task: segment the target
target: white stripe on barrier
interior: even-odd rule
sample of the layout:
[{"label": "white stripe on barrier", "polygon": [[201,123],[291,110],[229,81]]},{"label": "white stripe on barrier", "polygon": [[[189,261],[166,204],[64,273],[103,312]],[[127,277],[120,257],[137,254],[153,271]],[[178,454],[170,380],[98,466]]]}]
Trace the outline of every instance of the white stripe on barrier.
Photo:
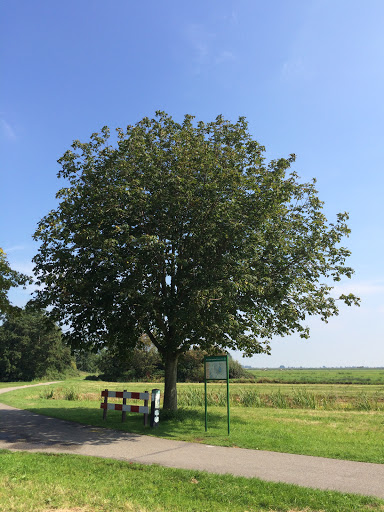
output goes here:
[{"label": "white stripe on barrier", "polygon": [[149,400],[150,398],[150,393],[144,393],[128,392],[124,392],[108,391],[108,398],[115,398],[117,394],[118,399],[119,398],[132,399],[145,400]]},{"label": "white stripe on barrier", "polygon": [[[119,410],[127,412],[136,412],[145,414],[149,414],[149,407],[147,406],[125,405],[127,404],[116,404],[106,403],[108,404],[103,404],[102,403],[101,408],[109,410]],[[106,405],[107,407],[104,406]]]}]

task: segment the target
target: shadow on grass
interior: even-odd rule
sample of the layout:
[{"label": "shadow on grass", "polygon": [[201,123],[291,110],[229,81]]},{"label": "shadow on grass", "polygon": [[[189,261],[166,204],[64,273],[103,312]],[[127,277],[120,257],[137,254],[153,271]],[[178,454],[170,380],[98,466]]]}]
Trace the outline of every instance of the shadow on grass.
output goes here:
[{"label": "shadow on grass", "polygon": [[[143,425],[143,416],[138,414],[128,414],[125,422],[121,423],[121,413],[113,411],[108,411],[107,421],[103,421],[101,409],[84,408],[78,407],[69,409],[54,407],[41,407],[27,411],[10,408],[0,404],[0,447],[26,450],[33,449],[45,449],[55,448],[67,451],[76,450],[78,446],[89,445],[103,445],[125,441],[130,443],[143,442],[142,435],[178,439],[180,435],[193,436],[203,436],[194,438],[200,441],[204,440],[204,430],[205,418],[204,411],[193,409],[180,409],[175,413],[161,411],[159,427],[152,429]],[[210,411],[208,416],[210,431],[219,428],[224,431],[226,424],[226,413]],[[238,417],[237,422],[242,422]]]},{"label": "shadow on grass", "polygon": [[[27,450],[37,448],[47,448],[54,447],[70,449],[83,445],[99,445],[117,442],[122,440],[132,442],[138,441],[139,436],[133,433],[123,432],[100,427],[110,425],[101,425],[102,420],[96,423],[92,421],[86,425],[76,422],[72,414],[70,421],[57,417],[65,415],[65,411],[53,408],[40,408],[37,414],[32,411],[27,411],[7,408],[3,405],[0,409],[0,446],[6,448],[8,444],[11,448]],[[79,411],[83,419],[87,412],[91,417],[93,411],[87,410]]]},{"label": "shadow on grass", "polygon": [[[191,434],[207,436],[205,432],[205,414],[204,410],[193,408],[180,408],[175,412],[165,411],[161,411],[159,428],[154,430],[153,435],[159,435],[170,438],[175,437],[175,432],[187,436]],[[219,411],[215,407],[212,411],[208,406],[208,434],[222,435],[226,436],[227,430],[227,413],[224,407]],[[232,415],[231,423],[238,425],[246,425],[248,422],[237,416],[235,419]],[[204,437],[197,437],[196,440],[203,441]]]}]

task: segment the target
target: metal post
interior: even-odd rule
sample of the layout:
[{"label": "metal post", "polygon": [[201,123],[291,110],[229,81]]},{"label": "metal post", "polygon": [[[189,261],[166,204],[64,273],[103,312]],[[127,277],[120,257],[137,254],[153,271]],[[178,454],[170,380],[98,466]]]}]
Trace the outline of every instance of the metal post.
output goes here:
[{"label": "metal post", "polygon": [[[122,413],[122,421],[123,423],[126,419],[126,411],[123,410]],[[126,399],[123,395],[123,406],[126,405]],[[123,390],[123,393],[127,391],[128,390]]]},{"label": "metal post", "polygon": [[107,411],[108,395],[108,389],[105,389],[105,391],[104,402],[105,406],[103,410],[103,420],[106,420]]},{"label": "metal post", "polygon": [[[144,413],[144,426],[147,427],[148,425],[148,413]],[[148,407],[148,400],[144,400],[144,406]],[[148,393],[148,391],[145,391],[145,393]]]},{"label": "metal post", "polygon": [[228,436],[230,433],[230,411],[229,392],[229,367],[228,354],[227,357],[227,362],[226,360],[227,366],[227,413],[228,431]]},{"label": "metal post", "polygon": [[204,358],[204,374],[205,392],[205,432],[207,432],[207,387],[206,370],[206,362]]}]

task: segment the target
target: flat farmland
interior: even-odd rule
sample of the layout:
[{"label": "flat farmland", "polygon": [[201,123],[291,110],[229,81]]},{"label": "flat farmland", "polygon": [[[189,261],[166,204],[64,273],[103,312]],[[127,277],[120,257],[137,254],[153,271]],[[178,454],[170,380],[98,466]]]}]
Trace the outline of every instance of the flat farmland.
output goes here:
[{"label": "flat farmland", "polygon": [[364,384],[368,385],[375,384],[379,384],[384,385],[384,368],[316,368],[312,369],[308,368],[297,369],[299,368],[269,369],[260,368],[256,369],[247,370],[254,378],[256,382],[265,383],[271,382],[274,383],[289,383],[293,384],[298,383],[349,384]]}]

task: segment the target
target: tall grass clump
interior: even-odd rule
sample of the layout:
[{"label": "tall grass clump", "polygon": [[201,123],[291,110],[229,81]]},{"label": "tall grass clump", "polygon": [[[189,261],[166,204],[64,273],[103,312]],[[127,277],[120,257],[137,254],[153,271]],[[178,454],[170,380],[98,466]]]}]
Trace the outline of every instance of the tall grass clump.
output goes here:
[{"label": "tall grass clump", "polygon": [[372,397],[368,397],[366,393],[360,393],[356,398],[353,405],[356,410],[365,411],[375,411],[382,410],[384,407],[379,405],[379,398],[377,394],[373,395]]},{"label": "tall grass clump", "polygon": [[64,400],[73,401],[78,401],[80,398],[78,390],[72,387],[72,388],[65,389],[64,396]]},{"label": "tall grass clump", "polygon": [[245,407],[264,407],[265,405],[257,390],[247,389],[241,391],[238,395],[235,395],[233,402]]},{"label": "tall grass clump", "polygon": [[332,410],[337,408],[336,403],[336,396],[332,395],[321,395],[318,400],[318,408],[326,410]]},{"label": "tall grass clump", "polygon": [[209,391],[207,394],[207,401],[208,405],[217,406],[226,406],[227,402],[227,394],[226,390],[220,390],[216,391]]},{"label": "tall grass clump", "polygon": [[276,408],[283,409],[289,408],[290,405],[288,397],[286,395],[282,394],[280,390],[276,391],[278,392],[273,392],[269,395],[268,400],[270,407]]},{"label": "tall grass clump", "polygon": [[[181,390],[178,394],[178,402],[180,406],[185,407],[203,407],[205,403],[205,397],[204,390],[191,387],[191,388]],[[207,404],[213,406],[226,406],[227,402],[227,395],[226,390],[207,391]]]},{"label": "tall grass clump", "polygon": [[40,399],[57,400],[77,401],[81,400],[81,396],[78,390],[74,387],[64,388],[60,387],[53,389],[44,389],[40,392],[39,397]]},{"label": "tall grass clump", "polygon": [[54,389],[50,389],[44,388],[39,394],[39,398],[42,399],[54,399],[55,391]]},{"label": "tall grass clump", "polygon": [[293,406],[299,408],[311,409],[315,409],[319,408],[319,397],[314,394],[309,392],[305,389],[295,389],[291,398]]},{"label": "tall grass clump", "polygon": [[205,401],[204,392],[199,389],[191,387],[191,388],[181,390],[178,394],[178,402],[180,406],[187,407],[200,407],[204,406]]}]

